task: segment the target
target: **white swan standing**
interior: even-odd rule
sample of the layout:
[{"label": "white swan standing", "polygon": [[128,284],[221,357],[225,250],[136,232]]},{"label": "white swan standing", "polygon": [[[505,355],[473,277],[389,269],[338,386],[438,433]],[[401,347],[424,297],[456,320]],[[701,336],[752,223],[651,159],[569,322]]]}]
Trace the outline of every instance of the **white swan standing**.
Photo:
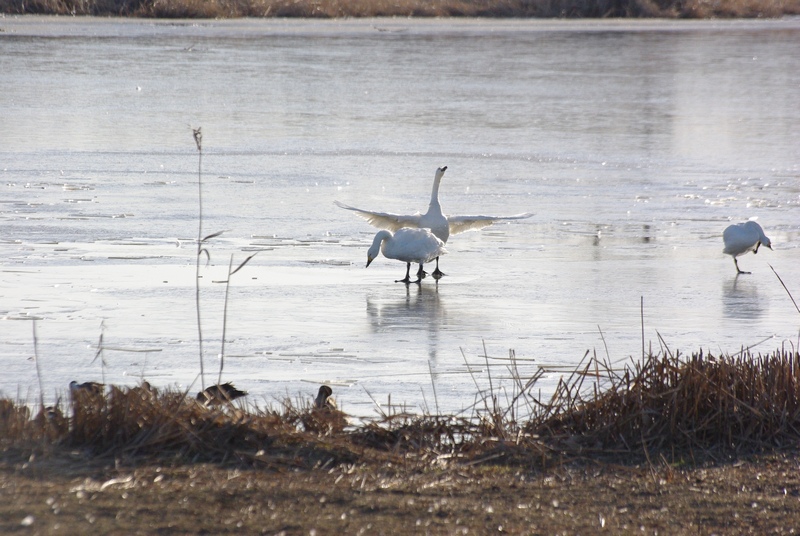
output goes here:
[{"label": "white swan standing", "polygon": [[[396,231],[404,227],[428,229],[445,244],[451,234],[456,234],[470,230],[477,230],[499,221],[522,219],[530,217],[533,213],[526,213],[510,216],[444,216],[438,197],[439,187],[447,166],[436,169],[429,207],[425,214],[402,215],[390,213],[369,211],[350,206],[338,201],[333,202],[339,207],[356,212],[360,216],[366,219],[373,226],[391,231]],[[445,275],[439,268],[439,261],[437,256],[436,261],[436,268],[432,275],[437,279]],[[419,275],[423,277],[424,273]]]},{"label": "white swan standing", "polygon": [[402,228],[393,233],[387,230],[381,230],[375,236],[372,244],[368,251],[366,267],[368,267],[381,251],[386,258],[407,262],[407,270],[404,278],[395,282],[411,283],[409,276],[411,263],[419,263],[418,279],[413,283],[420,283],[425,274],[422,265],[446,253],[443,242],[427,229]]},{"label": "white swan standing", "polygon": [[731,225],[724,230],[723,234],[724,248],[723,253],[728,254],[732,256],[737,270],[737,274],[748,274],[751,272],[746,272],[741,270],[738,265],[737,257],[750,251],[756,254],[761,244],[772,250],[771,242],[759,224],[752,220],[742,223]]}]

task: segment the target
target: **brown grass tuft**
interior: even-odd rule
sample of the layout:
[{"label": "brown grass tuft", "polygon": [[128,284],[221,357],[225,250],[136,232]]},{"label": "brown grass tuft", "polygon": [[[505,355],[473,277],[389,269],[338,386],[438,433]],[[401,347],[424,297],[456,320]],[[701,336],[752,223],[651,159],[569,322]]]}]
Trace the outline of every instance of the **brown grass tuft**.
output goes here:
[{"label": "brown grass tuft", "polygon": [[650,355],[647,360],[627,367],[619,374],[608,371],[608,387],[603,391],[586,397],[574,389],[577,380],[561,386],[552,404],[553,412],[531,421],[525,428],[571,450],[671,452],[696,450],[749,453],[794,447],[800,434],[800,355],[781,349],[771,354],[753,356],[748,351],[735,356],[716,356],[699,352],[686,359],[676,355]]}]

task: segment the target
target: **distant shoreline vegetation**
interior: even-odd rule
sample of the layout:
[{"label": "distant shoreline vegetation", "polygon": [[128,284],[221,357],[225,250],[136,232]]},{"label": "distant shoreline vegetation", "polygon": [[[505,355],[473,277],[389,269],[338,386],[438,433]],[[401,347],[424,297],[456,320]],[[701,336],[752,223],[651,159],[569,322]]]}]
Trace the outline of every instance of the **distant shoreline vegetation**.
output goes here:
[{"label": "distant shoreline vegetation", "polygon": [[694,19],[717,18],[773,18],[789,15],[800,15],[800,0],[0,0],[0,13],[11,14],[110,16],[152,18],[240,18],[244,17],[269,18],[287,17],[300,18],[396,17],[475,17],[498,18],[685,18]]}]

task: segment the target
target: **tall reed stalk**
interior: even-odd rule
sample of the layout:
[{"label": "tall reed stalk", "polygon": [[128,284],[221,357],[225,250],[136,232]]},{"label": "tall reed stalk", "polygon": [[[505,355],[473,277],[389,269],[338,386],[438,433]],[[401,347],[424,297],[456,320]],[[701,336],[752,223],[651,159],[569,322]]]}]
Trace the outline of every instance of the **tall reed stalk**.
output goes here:
[{"label": "tall reed stalk", "polygon": [[38,340],[36,328],[36,320],[34,317],[32,324],[32,332],[34,351],[34,359],[39,386],[40,408],[42,411],[44,408],[44,394],[43,383],[40,364],[38,352]]},{"label": "tall reed stalk", "polygon": [[229,263],[228,276],[226,280],[226,285],[223,312],[223,317],[222,336],[220,354],[220,363],[217,383],[221,384],[222,373],[224,367],[225,345],[227,326],[227,320],[228,302],[231,277],[245,266],[257,253],[257,252],[249,256],[234,270],[232,270],[233,260],[233,254],[231,254]]},{"label": "tall reed stalk", "polygon": [[202,234],[203,228],[202,195],[202,137],[201,126],[193,130],[193,135],[198,152],[198,232],[196,258],[195,295],[196,315],[198,334],[201,386],[201,390],[205,390],[204,379],[204,365],[203,342],[201,316],[200,295],[200,257],[204,250]]}]

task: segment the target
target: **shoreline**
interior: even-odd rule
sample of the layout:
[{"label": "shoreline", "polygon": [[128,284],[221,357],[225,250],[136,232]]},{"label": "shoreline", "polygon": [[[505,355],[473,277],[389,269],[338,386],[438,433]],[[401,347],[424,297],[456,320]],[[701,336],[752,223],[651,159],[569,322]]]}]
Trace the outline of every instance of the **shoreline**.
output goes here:
[{"label": "shoreline", "polygon": [[0,37],[22,36],[31,37],[89,37],[115,38],[122,32],[129,37],[179,36],[194,37],[200,27],[205,35],[219,38],[223,37],[306,36],[310,38],[332,34],[368,35],[376,33],[407,36],[460,35],[476,32],[496,34],[594,32],[663,32],[728,31],[732,30],[753,31],[783,29],[800,29],[800,17],[790,17],[763,19],[743,18],[713,19],[617,18],[594,19],[496,18],[466,17],[439,18],[369,17],[328,19],[300,18],[241,18],[219,19],[117,17],[95,16],[74,16],[51,14],[0,14]]},{"label": "shoreline", "polygon": [[578,2],[571,0],[550,1],[546,0],[438,0],[431,2],[412,0],[400,0],[389,2],[382,0],[357,0],[349,2],[334,0],[218,0],[203,2],[188,0],[140,0],[136,1],[112,0],[105,2],[90,0],[85,2],[46,0],[27,2],[23,0],[0,0],[0,15],[48,15],[154,19],[237,19],[241,18],[339,20],[354,18],[410,18],[417,20],[432,18],[480,18],[489,20],[530,19],[536,20],[557,19],[575,20],[642,19],[761,19],[800,15],[800,0],[734,0],[714,3],[703,0],[678,1],[626,0],[616,2],[593,0]]}]

